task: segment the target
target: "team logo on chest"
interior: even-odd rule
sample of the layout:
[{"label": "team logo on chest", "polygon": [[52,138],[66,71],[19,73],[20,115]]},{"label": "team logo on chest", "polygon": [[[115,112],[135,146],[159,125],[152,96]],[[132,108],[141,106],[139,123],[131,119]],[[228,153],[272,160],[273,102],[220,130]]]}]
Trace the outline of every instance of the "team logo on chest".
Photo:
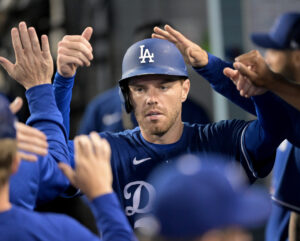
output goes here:
[{"label": "team logo on chest", "polygon": [[[125,212],[127,216],[131,216],[137,213],[146,213],[150,211],[151,207],[151,205],[155,196],[155,190],[153,186],[151,184],[144,181],[135,181],[127,184],[124,188],[124,197],[126,200],[130,200],[132,202],[132,206],[128,204],[125,208]],[[141,200],[142,196],[142,192],[148,196],[148,199],[145,203],[145,200]]]},{"label": "team logo on chest", "polygon": [[146,59],[148,59],[149,64],[150,63],[154,62],[153,57],[154,59],[154,53],[150,53],[149,49],[145,48],[147,49],[144,49],[145,45],[138,46],[140,47],[140,54],[139,59],[141,60],[140,63],[146,63]]}]

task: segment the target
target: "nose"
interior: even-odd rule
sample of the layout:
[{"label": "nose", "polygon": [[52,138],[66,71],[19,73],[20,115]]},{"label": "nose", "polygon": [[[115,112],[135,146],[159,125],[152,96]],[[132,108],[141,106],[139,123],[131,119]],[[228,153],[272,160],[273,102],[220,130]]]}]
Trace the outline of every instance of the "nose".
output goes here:
[{"label": "nose", "polygon": [[149,88],[147,92],[147,96],[146,101],[147,105],[153,105],[158,103],[158,91],[154,88]]}]

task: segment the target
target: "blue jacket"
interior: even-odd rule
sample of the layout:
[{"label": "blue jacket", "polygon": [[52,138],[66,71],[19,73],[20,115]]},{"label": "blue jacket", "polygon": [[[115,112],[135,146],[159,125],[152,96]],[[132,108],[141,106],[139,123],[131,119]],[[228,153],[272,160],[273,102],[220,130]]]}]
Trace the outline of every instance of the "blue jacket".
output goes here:
[{"label": "blue jacket", "polygon": [[75,220],[65,215],[50,213],[41,213],[35,212],[13,205],[11,209],[0,213],[0,236],[2,241],[29,240],[50,241],[54,240],[59,241],[67,240],[78,241],[86,240],[121,241],[127,241],[136,240],[132,230],[128,223],[128,222],[121,209],[115,194],[111,193],[97,197],[91,203],[98,226],[101,227],[102,233],[102,240]]}]

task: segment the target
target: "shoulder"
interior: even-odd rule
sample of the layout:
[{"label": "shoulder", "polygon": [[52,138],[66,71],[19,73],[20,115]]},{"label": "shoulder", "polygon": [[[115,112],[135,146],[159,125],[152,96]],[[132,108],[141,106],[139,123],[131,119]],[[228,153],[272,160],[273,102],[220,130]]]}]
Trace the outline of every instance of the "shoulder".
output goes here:
[{"label": "shoulder", "polygon": [[218,132],[224,132],[241,131],[250,123],[242,120],[223,120],[221,121],[220,121],[208,124],[193,124],[185,123],[185,127],[187,131],[187,132],[198,131],[198,133],[206,134],[212,134],[212,135]]}]

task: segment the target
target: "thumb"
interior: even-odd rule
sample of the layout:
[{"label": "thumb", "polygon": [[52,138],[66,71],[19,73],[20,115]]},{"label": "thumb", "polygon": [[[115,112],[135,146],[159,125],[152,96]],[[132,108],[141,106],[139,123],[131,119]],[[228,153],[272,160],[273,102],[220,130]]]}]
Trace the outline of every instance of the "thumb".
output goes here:
[{"label": "thumb", "polygon": [[20,110],[23,104],[23,102],[22,98],[18,97],[16,97],[12,103],[11,103],[9,107],[10,107],[11,112],[15,114]]},{"label": "thumb", "polygon": [[91,37],[93,32],[93,28],[92,27],[89,27],[85,28],[85,29],[81,35],[87,40],[89,41]]},{"label": "thumb", "polygon": [[5,69],[10,76],[11,76],[11,75],[13,72],[14,64],[13,64],[7,59],[3,57],[0,57],[0,62],[1,66]]},{"label": "thumb", "polygon": [[223,73],[224,75],[233,80],[237,75],[237,70],[235,70],[229,67],[225,67],[227,68],[224,68]]},{"label": "thumb", "polygon": [[75,173],[72,168],[68,165],[64,163],[60,162],[59,164],[58,162],[58,165],[61,170],[67,178],[68,178],[72,185],[76,186],[75,179]]}]

